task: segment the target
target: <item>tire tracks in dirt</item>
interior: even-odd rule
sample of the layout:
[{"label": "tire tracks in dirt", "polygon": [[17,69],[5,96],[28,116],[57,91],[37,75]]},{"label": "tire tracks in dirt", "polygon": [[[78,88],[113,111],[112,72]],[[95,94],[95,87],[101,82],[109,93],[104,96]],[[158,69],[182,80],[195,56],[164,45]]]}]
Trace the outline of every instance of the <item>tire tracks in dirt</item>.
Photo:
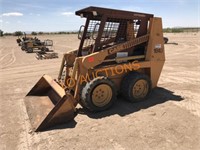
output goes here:
[{"label": "tire tracks in dirt", "polygon": [[[183,108],[190,112],[192,114],[196,116],[200,117],[200,102],[198,101],[200,98],[199,93],[200,91],[197,89],[200,89],[200,82],[199,78],[200,72],[198,65],[199,65],[200,52],[199,51],[200,47],[199,43],[193,43],[189,42],[185,43],[184,41],[177,42],[179,43],[179,47],[176,48],[173,52],[173,53],[169,52],[169,50],[165,52],[168,54],[167,64],[173,63],[177,64],[169,68],[169,67],[163,69],[166,69],[165,74],[163,78],[161,78],[160,82],[163,82],[164,86],[170,84],[170,86],[176,83],[176,85],[172,86],[173,87],[175,92],[184,97],[184,100],[180,102],[175,102],[173,101],[172,103],[181,108]],[[196,89],[192,91],[194,92],[190,92],[189,88],[191,88],[193,87]],[[167,49],[171,49],[172,48],[171,44],[169,48],[168,46]],[[175,71],[174,68],[177,67]],[[190,65],[189,69],[188,65]],[[182,56],[180,57],[177,56]]]},{"label": "tire tracks in dirt", "polygon": [[6,57],[11,54],[13,53],[8,53],[6,54],[0,58],[0,62]]},{"label": "tire tracks in dirt", "polygon": [[[200,110],[198,99],[200,99],[198,91],[192,88],[196,88],[198,75],[195,71],[195,67],[191,69],[191,64],[185,64],[188,58],[188,54],[195,53],[195,55],[190,57],[190,61],[197,62],[192,58],[196,57],[197,50],[194,50],[190,45],[183,47],[184,41],[189,40],[186,38],[182,41],[180,41],[180,46],[168,46],[167,52],[168,62],[166,69],[162,76],[161,82],[160,82],[163,88],[169,89],[175,93],[184,97],[184,100],[180,101],[172,101],[154,106],[145,110],[139,110],[135,113],[121,117],[117,114],[112,115],[101,118],[91,118],[85,115],[78,115],[75,119],[77,123],[74,128],[66,128],[39,133],[34,133],[30,132],[31,126],[26,110],[23,99],[29,88],[31,88],[36,82],[44,73],[57,76],[59,70],[61,59],[46,61],[38,61],[33,58],[34,54],[26,54],[15,48],[15,55],[17,59],[12,65],[12,59],[6,68],[0,70],[0,74],[4,74],[0,78],[0,83],[2,80],[2,86],[1,90],[4,97],[1,102],[2,122],[1,132],[4,139],[1,142],[0,149],[8,148],[13,149],[27,150],[38,149],[90,149],[107,147],[107,149],[161,149],[164,147],[167,149],[171,149],[175,148],[180,149],[192,149],[192,146],[199,147],[199,117],[199,113],[194,111]],[[6,48],[0,58],[4,56],[3,54],[11,52],[12,46],[4,44]],[[65,38],[60,43],[61,37],[59,37],[58,44],[67,43],[66,41],[71,44],[69,40]],[[124,110],[134,108],[134,106],[126,108],[128,104],[123,103]],[[3,61],[11,59],[12,53],[4,58]],[[4,134],[3,131],[9,129],[11,134]],[[85,144],[90,140],[90,144]],[[194,81],[191,80],[193,76]],[[57,47],[61,49],[63,47]],[[180,64],[181,68],[178,67]]]},{"label": "tire tracks in dirt", "polygon": [[31,137],[30,132],[31,126],[28,122],[29,119],[27,114],[26,111],[25,105],[23,99],[20,100],[21,104],[20,105],[21,115],[23,118],[22,126],[23,130],[23,132],[21,132],[19,136],[20,136],[18,147],[18,149],[21,149],[19,150],[23,149],[30,150],[31,148],[30,149],[31,145]]},{"label": "tire tracks in dirt", "polygon": [[11,52],[6,54],[2,57],[1,56],[1,60],[0,61],[4,60],[7,56],[11,55],[11,58],[7,63],[0,67],[3,69],[4,69],[8,67],[14,63],[16,61],[16,57],[14,52],[14,48],[13,46]]},{"label": "tire tracks in dirt", "polygon": [[[27,66],[25,70],[20,68],[19,68],[16,70],[9,70],[0,72],[1,73],[0,80],[5,81],[5,80],[9,81],[11,78],[13,82],[15,80],[19,80],[30,79],[32,77],[36,77],[36,79],[39,75],[40,77],[45,74],[57,74],[59,70],[54,66],[51,66],[47,67],[47,66],[43,68],[44,67],[39,68],[35,67],[31,67],[31,68]],[[22,77],[23,75],[23,79]]]},{"label": "tire tracks in dirt", "polygon": [[[191,96],[189,97],[187,96],[184,101],[180,102],[182,103],[176,102],[174,102],[172,103],[179,107],[183,108],[187,110],[194,115],[200,117],[200,103],[196,101],[198,100],[193,98],[196,97],[194,98],[199,97],[198,99],[200,99],[199,95],[197,94],[193,94],[195,93],[191,94],[196,96]],[[189,95],[188,93],[187,95]]]}]

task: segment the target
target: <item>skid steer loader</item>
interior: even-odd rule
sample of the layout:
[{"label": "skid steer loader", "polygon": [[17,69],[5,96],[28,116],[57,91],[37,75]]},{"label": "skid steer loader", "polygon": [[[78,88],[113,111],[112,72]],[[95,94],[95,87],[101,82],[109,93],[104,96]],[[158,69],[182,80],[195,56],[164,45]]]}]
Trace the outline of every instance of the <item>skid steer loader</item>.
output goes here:
[{"label": "skid steer loader", "polygon": [[63,123],[73,119],[75,117],[76,107],[78,103],[88,110],[96,112],[110,108],[115,101],[118,93],[122,94],[124,98],[132,102],[143,100],[147,98],[152,89],[156,87],[165,60],[163,35],[162,30],[162,23],[161,18],[154,17],[152,14],[134,12],[95,7],[89,7],[87,8],[76,11],[76,15],[86,18],[85,24],[80,27],[78,37],[80,40],[80,44],[78,49],[64,54],[59,72],[58,79],[52,79],[49,75],[44,75],[29,92],[25,98],[25,103],[32,126],[35,131],[41,131],[57,124]]}]

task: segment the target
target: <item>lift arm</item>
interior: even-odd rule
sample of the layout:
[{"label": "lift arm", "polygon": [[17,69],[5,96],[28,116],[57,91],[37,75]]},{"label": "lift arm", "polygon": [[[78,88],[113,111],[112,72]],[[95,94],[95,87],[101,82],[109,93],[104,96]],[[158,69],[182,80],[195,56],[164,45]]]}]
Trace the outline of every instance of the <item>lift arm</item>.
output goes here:
[{"label": "lift arm", "polygon": [[115,45],[104,50],[93,53],[89,55],[83,57],[82,62],[83,66],[87,69],[94,67],[102,63],[107,56],[114,54],[121,51],[135,46],[143,43],[148,41],[149,37],[149,34],[142,36],[131,40],[120,44]]}]

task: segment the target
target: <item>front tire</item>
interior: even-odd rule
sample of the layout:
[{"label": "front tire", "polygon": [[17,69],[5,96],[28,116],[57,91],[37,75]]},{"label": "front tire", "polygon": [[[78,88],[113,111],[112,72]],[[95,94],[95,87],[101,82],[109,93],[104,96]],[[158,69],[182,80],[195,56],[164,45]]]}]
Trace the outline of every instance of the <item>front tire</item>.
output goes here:
[{"label": "front tire", "polygon": [[21,50],[24,51],[26,50],[26,46],[22,43],[21,44]]},{"label": "front tire", "polygon": [[116,99],[116,92],[114,84],[111,80],[106,77],[98,77],[87,83],[85,87],[83,88],[81,96],[81,105],[91,111],[95,111],[96,112],[105,110],[111,107],[113,103]]},{"label": "front tire", "polygon": [[149,95],[151,91],[152,87],[151,81],[149,77],[146,75],[141,73],[135,72],[131,72],[123,78],[121,86],[121,91],[123,96],[128,100],[132,102],[135,102],[145,100]]},{"label": "front tire", "polygon": [[26,49],[23,45],[21,48],[22,51],[25,51]]},{"label": "front tire", "polygon": [[33,52],[33,48],[27,48],[27,53],[32,53]]}]

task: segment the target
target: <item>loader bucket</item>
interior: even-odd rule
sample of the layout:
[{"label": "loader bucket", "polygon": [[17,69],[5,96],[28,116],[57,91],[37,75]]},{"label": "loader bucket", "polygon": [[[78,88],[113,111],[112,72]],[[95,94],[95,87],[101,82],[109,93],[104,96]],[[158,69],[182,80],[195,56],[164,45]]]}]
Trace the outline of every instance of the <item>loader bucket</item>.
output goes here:
[{"label": "loader bucket", "polygon": [[66,122],[73,119],[75,115],[75,107],[73,101],[73,96],[70,94],[65,92],[63,88],[53,80],[50,76],[46,75],[44,75],[36,84],[26,96],[25,99],[24,99],[28,115],[34,131],[41,131],[53,126]]}]

